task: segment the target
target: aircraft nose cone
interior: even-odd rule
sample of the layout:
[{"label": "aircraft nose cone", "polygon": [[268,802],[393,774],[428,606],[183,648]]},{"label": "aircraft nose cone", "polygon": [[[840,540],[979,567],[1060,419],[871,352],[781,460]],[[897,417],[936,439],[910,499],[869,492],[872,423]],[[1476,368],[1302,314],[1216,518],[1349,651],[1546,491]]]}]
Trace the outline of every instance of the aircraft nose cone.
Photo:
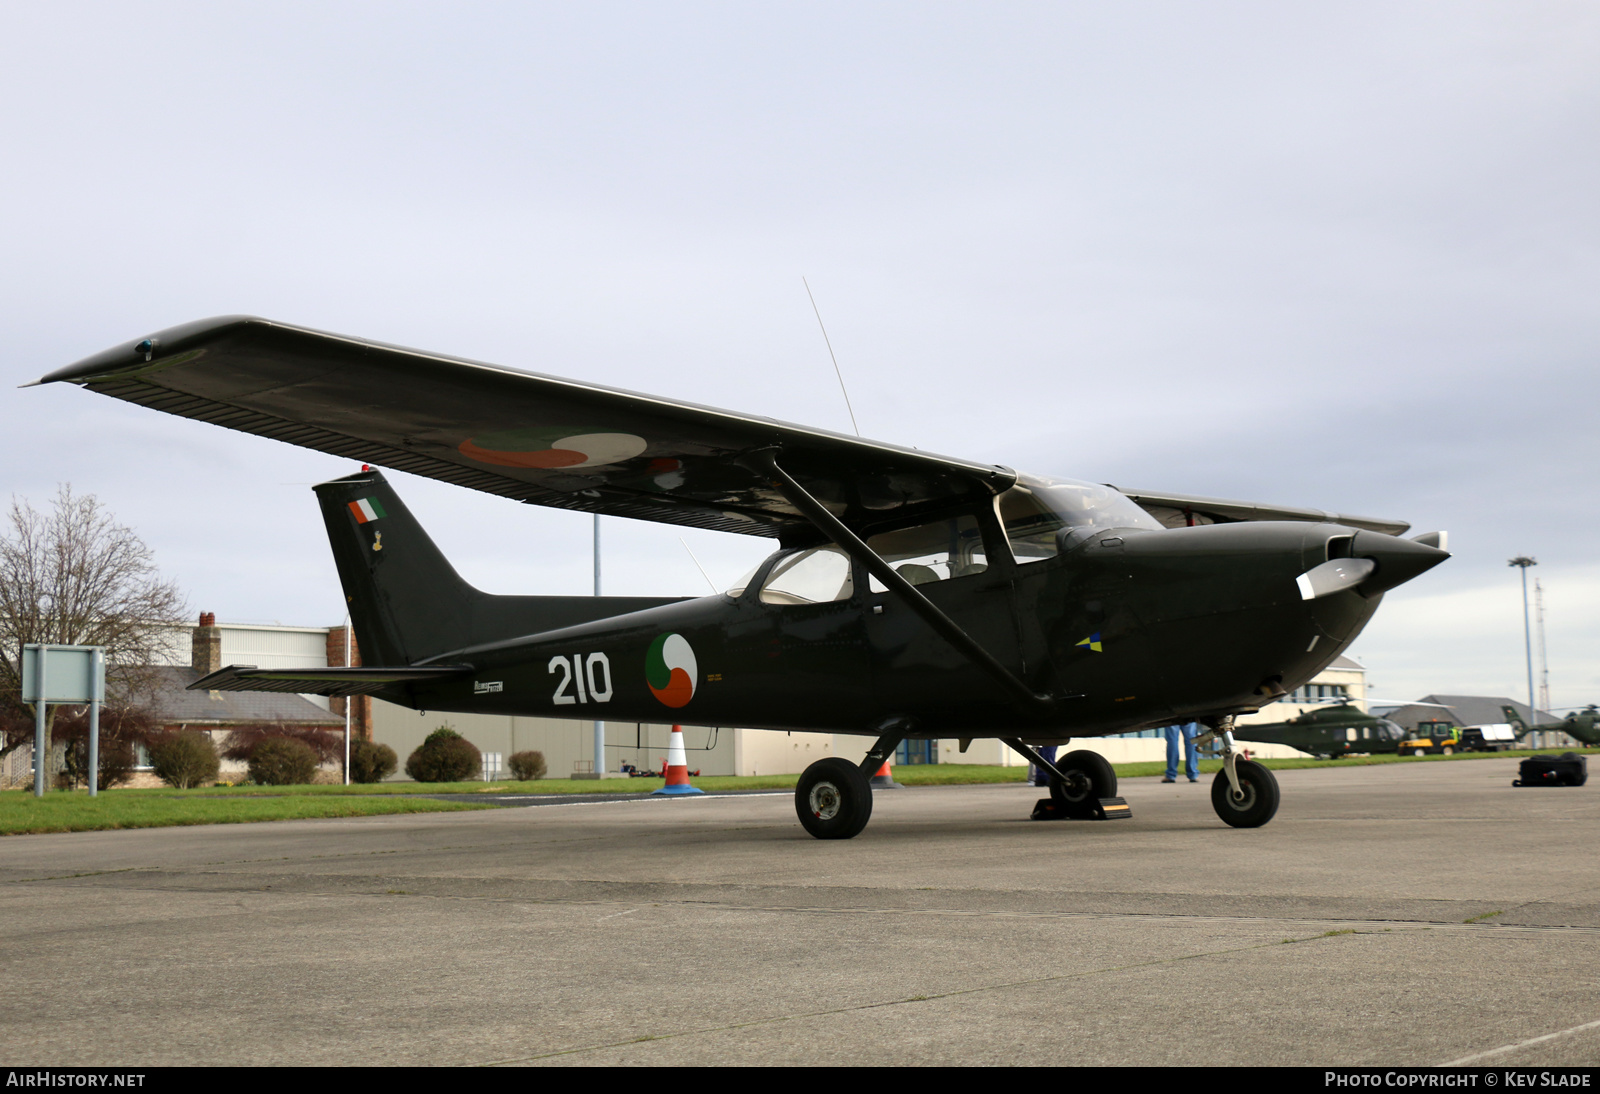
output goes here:
[{"label": "aircraft nose cone", "polygon": [[1364,530],[1357,533],[1353,541],[1351,553],[1355,558],[1369,559],[1376,563],[1376,570],[1357,587],[1357,591],[1368,597],[1379,595],[1425,572],[1451,556],[1449,552],[1415,541]]}]

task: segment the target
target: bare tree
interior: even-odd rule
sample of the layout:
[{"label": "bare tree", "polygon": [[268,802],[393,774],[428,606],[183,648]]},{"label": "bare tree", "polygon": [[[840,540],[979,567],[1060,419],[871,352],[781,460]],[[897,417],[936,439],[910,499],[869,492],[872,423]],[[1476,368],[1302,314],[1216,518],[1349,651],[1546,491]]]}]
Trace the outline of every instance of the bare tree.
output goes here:
[{"label": "bare tree", "polygon": [[0,534],[0,758],[32,739],[33,715],[21,699],[21,656],[24,645],[36,643],[104,646],[106,651],[108,704],[139,705],[149,682],[148,666],[160,660],[158,653],[188,613],[176,585],[159,577],[150,549],[128,528],[117,523],[93,495],[75,495],[69,485],[61,485],[48,515],[14,497]]}]

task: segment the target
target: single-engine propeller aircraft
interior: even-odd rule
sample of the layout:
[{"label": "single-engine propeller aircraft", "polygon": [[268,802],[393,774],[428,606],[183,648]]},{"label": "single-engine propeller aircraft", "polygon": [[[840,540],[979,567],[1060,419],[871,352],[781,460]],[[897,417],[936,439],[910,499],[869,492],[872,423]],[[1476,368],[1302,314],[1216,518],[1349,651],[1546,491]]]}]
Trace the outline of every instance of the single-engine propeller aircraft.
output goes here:
[{"label": "single-engine propeller aircraft", "polygon": [[220,317],[177,327],[113,348],[46,376],[141,405],[534,504],[775,538],[779,549],[726,594],[695,598],[498,596],[477,591],[458,576],[380,473],[363,470],[315,487],[366,665],[299,671],[230,666],[195,683],[194,688],[372,695],[415,709],[704,724],[861,735],[873,740],[861,764],[830,756],[803,772],[794,799],[801,824],[816,838],[853,838],[873,808],[869,779],[903,738],[997,738],[1051,775],[1051,794],[1070,816],[1116,795],[1116,774],[1098,753],[1081,749],[1048,763],[1034,747],[1199,719],[1223,742],[1225,763],[1211,790],[1217,815],[1236,828],[1267,824],[1279,806],[1276,779],[1233,749],[1232,721],[1304,684],[1354,640],[1386,592],[1446,559],[1443,532],[1404,539],[1405,522],[1134,490],[1043,477],[757,417],[243,317]]}]

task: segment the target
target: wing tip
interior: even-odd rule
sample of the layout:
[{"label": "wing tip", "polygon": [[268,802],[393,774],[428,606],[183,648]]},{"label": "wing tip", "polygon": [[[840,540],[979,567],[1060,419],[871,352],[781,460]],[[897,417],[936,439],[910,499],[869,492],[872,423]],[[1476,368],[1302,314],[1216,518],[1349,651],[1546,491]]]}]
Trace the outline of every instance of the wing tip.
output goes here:
[{"label": "wing tip", "polygon": [[140,338],[119,344],[56,370],[25,386],[36,386],[57,382],[88,383],[107,374],[119,373],[144,364],[156,364],[161,357],[211,337],[229,328],[254,324],[276,324],[257,316],[241,314],[215,316],[163,329]]}]

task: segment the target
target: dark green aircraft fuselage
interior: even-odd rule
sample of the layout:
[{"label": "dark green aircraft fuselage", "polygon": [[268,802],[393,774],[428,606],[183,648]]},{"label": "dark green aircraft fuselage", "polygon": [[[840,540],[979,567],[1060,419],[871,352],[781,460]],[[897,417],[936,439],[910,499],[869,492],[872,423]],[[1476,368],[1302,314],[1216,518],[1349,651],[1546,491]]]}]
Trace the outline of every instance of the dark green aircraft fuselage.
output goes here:
[{"label": "dark green aircraft fuselage", "polygon": [[[1103,529],[1076,540],[1054,558],[1022,564],[1011,558],[992,505],[970,508],[988,546],[984,571],[918,586],[920,592],[1006,669],[1049,702],[1025,705],[890,591],[874,591],[860,561],[851,563],[850,596],[821,604],[765,603],[760,594],[770,573],[805,544],[778,551],[736,593],[684,600],[601,598],[488,597],[462,583],[386,483],[375,472],[319,487],[335,553],[368,663],[471,667],[471,673],[387,687],[381,697],[416,709],[833,732],[955,738],[1012,735],[1038,741],[1094,736],[1256,708],[1317,674],[1361,630],[1382,596],[1352,590],[1303,599],[1295,578],[1327,560],[1330,541],[1407,542],[1331,524],[1255,522],[1169,529]],[[439,648],[440,620],[454,618],[460,639],[498,632],[503,638]],[[351,518],[352,499],[377,495],[386,517],[365,524]],[[421,657],[412,637],[425,622],[434,647]],[[568,623],[556,609],[577,602],[589,618]]]}]

